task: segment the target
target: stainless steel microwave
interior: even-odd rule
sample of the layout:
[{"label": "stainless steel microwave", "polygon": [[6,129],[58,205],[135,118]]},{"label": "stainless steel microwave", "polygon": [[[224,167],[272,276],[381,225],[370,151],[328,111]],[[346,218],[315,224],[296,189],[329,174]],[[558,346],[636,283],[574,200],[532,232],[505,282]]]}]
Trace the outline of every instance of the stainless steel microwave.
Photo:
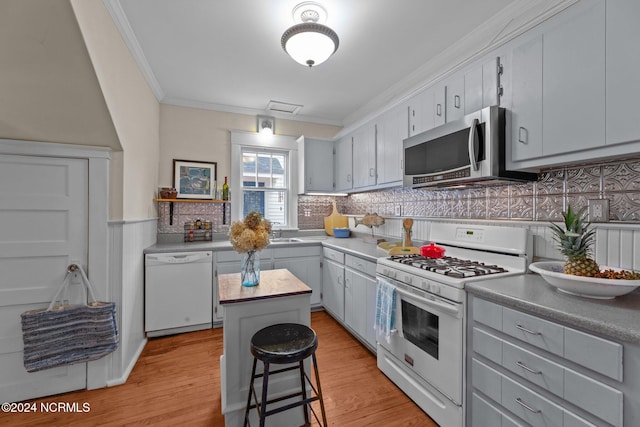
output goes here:
[{"label": "stainless steel microwave", "polygon": [[537,180],[537,174],[527,172],[505,170],[506,153],[505,120],[505,108],[491,106],[466,116],[460,120],[448,123],[403,140],[404,173],[403,186],[417,188],[431,186],[452,186],[468,184],[486,184],[504,180],[516,181]]}]

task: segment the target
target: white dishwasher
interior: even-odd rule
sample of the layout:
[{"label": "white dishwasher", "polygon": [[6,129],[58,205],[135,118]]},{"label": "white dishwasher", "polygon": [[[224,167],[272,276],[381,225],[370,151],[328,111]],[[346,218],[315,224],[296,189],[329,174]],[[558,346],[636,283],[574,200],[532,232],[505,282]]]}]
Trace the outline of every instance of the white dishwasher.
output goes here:
[{"label": "white dishwasher", "polygon": [[212,273],[213,267],[211,250],[199,252],[159,253],[145,255],[145,333],[150,337],[193,331],[212,327]]}]

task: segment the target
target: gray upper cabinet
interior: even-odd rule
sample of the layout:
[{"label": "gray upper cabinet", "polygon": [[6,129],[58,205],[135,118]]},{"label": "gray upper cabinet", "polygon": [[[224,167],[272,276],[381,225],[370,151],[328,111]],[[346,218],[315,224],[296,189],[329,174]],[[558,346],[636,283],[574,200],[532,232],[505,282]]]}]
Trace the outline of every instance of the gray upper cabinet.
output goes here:
[{"label": "gray upper cabinet", "polygon": [[617,0],[607,1],[606,8],[606,91],[607,95],[606,106],[606,144],[614,144],[623,142],[636,141],[640,138],[640,78],[639,74],[640,66],[640,2],[636,0]]},{"label": "gray upper cabinet", "polygon": [[[449,122],[461,119],[465,114],[465,76],[461,73],[457,73],[446,80],[446,113],[445,122]],[[481,75],[478,83],[481,88]]]},{"label": "gray upper cabinet", "polygon": [[542,36],[539,35],[514,47],[512,54],[511,114],[512,120],[512,159],[516,161],[538,157],[542,155]]},{"label": "gray upper cabinet", "polygon": [[353,140],[351,135],[347,135],[336,141],[335,148],[335,156],[334,160],[335,172],[335,187],[336,191],[350,191],[353,187],[353,182],[352,155],[353,157],[352,144]]},{"label": "gray upper cabinet", "polygon": [[464,114],[470,114],[483,108],[483,68],[482,64],[476,64],[473,68],[464,74]]},{"label": "gray upper cabinet", "polygon": [[605,109],[606,105],[605,86],[605,2],[597,0],[583,0],[560,13],[539,26],[517,38],[512,44],[511,91],[511,158],[507,160],[507,167],[513,169],[536,168],[596,158],[609,154],[601,150],[605,145]]},{"label": "gray upper cabinet", "polygon": [[605,138],[605,2],[598,0],[583,0],[574,6],[570,13],[564,13],[555,17],[543,34],[543,155],[550,155],[593,148],[604,144]]},{"label": "gray upper cabinet", "polygon": [[298,193],[301,194],[311,192],[332,192],[334,188],[334,141],[323,140],[300,137],[298,140],[298,150],[299,176]]},{"label": "gray upper cabinet", "polygon": [[439,126],[446,123],[448,119],[447,116],[447,86],[445,82],[440,82],[433,87],[434,95],[434,127]]},{"label": "gray upper cabinet", "polygon": [[387,184],[401,181],[403,177],[403,167],[402,163],[403,159],[402,141],[408,137],[408,114],[409,108],[406,104],[402,104],[382,114],[376,122],[376,149],[377,159],[376,163],[378,176],[377,180],[377,184]]},{"label": "gray upper cabinet", "polygon": [[435,125],[435,113],[434,88],[429,88],[415,95],[409,100],[408,104],[409,124],[408,135],[412,136],[433,128]]},{"label": "gray upper cabinet", "polygon": [[376,158],[375,123],[369,123],[356,130],[353,134],[353,188],[360,188],[374,186],[376,185]]},{"label": "gray upper cabinet", "polygon": [[[506,67],[504,65],[504,54],[499,56],[490,56],[490,59],[486,61],[482,64],[482,108],[497,105],[502,105],[502,100],[503,88],[502,81]],[[465,92],[465,100],[468,104],[469,95]],[[466,81],[465,83],[465,91],[467,90]],[[474,111],[469,111],[470,113]]]}]

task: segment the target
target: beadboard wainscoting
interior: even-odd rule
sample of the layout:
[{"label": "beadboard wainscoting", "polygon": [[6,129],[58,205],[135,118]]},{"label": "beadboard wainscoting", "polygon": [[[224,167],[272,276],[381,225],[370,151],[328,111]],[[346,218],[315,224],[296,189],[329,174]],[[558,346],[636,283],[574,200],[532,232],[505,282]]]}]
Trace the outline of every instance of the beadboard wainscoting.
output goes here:
[{"label": "beadboard wainscoting", "polygon": [[109,237],[109,277],[110,299],[117,304],[117,321],[120,337],[119,348],[113,353],[107,384],[111,386],[124,383],[132,370],[146,342],[144,330],[144,256],[142,256],[144,249],[156,243],[158,223],[157,219],[146,219],[142,220],[110,221],[108,229]]}]

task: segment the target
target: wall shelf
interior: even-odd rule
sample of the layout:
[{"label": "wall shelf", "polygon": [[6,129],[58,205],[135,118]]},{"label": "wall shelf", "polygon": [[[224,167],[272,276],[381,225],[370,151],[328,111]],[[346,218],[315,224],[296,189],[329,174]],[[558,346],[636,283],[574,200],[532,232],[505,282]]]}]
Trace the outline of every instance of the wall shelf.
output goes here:
[{"label": "wall shelf", "polygon": [[156,202],[167,202],[188,203],[229,203],[229,200],[209,199],[169,199],[157,198],[153,200]]},{"label": "wall shelf", "polygon": [[218,203],[223,204],[223,224],[226,224],[226,208],[225,204],[230,202],[229,200],[209,199],[173,199],[155,198],[154,201],[157,202],[169,202],[169,224],[173,226],[174,212],[174,203]]}]

